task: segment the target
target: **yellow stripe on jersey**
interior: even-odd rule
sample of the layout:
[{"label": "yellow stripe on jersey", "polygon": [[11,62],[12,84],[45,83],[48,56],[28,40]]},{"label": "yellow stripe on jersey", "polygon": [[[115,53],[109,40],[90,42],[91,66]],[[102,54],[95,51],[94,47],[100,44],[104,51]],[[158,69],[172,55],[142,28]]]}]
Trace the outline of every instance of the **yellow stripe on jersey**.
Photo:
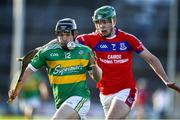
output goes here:
[{"label": "yellow stripe on jersey", "polygon": [[75,75],[61,76],[56,76],[50,75],[48,76],[49,78],[50,83],[53,84],[67,84],[74,83],[82,81],[85,81],[86,79],[86,74],[85,73],[83,74]]},{"label": "yellow stripe on jersey", "polygon": [[83,67],[87,66],[88,62],[88,60],[82,59],[77,59],[73,60],[63,60],[51,61],[47,61],[47,65],[51,68],[55,68],[57,65],[61,65],[61,67],[65,67],[74,66],[82,64]]}]

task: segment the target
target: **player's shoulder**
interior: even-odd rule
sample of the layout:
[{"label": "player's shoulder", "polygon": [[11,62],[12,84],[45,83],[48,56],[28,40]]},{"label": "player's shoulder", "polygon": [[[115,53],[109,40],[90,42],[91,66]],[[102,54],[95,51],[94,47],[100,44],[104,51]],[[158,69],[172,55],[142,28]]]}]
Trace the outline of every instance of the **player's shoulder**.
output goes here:
[{"label": "player's shoulder", "polygon": [[120,30],[120,34],[127,39],[137,39],[136,36],[130,33]]},{"label": "player's shoulder", "polygon": [[97,32],[91,32],[93,33],[82,34],[78,35],[77,38],[78,39],[84,39],[89,38],[93,38],[97,36],[98,36]]},{"label": "player's shoulder", "polygon": [[45,52],[49,50],[60,48],[60,47],[58,43],[57,39],[54,39],[52,40],[43,46],[41,47],[41,51]]},{"label": "player's shoulder", "polygon": [[88,51],[92,51],[91,48],[85,45],[81,44],[77,44],[76,47],[80,49]]}]

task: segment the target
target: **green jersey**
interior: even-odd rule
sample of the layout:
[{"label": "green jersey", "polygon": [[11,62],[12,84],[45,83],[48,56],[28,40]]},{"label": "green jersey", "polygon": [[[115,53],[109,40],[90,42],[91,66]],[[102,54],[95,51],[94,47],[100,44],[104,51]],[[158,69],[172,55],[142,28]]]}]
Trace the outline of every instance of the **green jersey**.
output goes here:
[{"label": "green jersey", "polygon": [[32,97],[40,98],[39,89],[39,85],[42,81],[42,77],[43,78],[41,74],[39,73],[41,72],[35,72],[37,73],[33,73],[32,76],[29,77],[25,82],[22,88],[22,91],[20,95],[20,98],[25,99],[34,98]]},{"label": "green jersey", "polygon": [[93,69],[90,67],[91,63],[88,54],[89,53],[93,54],[90,48],[86,46],[78,44],[76,44],[76,47],[72,50],[67,51],[61,48],[58,41],[56,40],[57,39],[53,40],[49,43],[42,47],[42,48],[34,57],[31,62],[31,65],[36,69],[38,69],[44,66],[47,68],[48,72],[49,81],[51,85],[55,101],[56,107],[57,108],[59,108],[62,103],[68,98],[71,96],[80,96],[85,98],[89,98],[90,94],[90,92],[88,88],[87,89],[86,73],[87,71]]}]

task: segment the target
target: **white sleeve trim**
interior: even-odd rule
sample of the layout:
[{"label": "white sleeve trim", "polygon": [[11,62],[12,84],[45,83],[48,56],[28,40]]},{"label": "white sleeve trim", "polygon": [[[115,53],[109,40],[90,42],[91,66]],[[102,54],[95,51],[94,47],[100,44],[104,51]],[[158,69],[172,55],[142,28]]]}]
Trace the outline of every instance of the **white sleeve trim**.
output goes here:
[{"label": "white sleeve trim", "polygon": [[29,68],[33,71],[35,72],[39,69],[37,69],[33,66],[32,66],[30,62],[27,67],[28,68]]}]

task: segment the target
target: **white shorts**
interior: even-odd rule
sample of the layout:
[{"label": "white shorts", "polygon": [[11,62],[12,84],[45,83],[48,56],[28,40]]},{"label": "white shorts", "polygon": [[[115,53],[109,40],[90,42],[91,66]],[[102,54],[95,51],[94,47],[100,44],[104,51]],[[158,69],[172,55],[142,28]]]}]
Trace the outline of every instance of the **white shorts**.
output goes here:
[{"label": "white shorts", "polygon": [[23,99],[19,99],[19,106],[21,111],[23,112],[25,108],[26,107],[30,107],[38,111],[40,109],[41,105],[40,99],[36,97],[31,97],[33,98]]},{"label": "white shorts", "polygon": [[107,115],[109,109],[112,101],[113,99],[117,99],[122,101],[128,105],[131,109],[133,108],[136,102],[137,98],[137,92],[138,92],[135,88],[133,89],[127,88],[129,89],[124,89],[116,93],[107,95],[104,95],[100,93],[100,100],[104,110],[105,115]]},{"label": "white shorts", "polygon": [[65,104],[71,107],[78,112],[78,113],[81,118],[81,119],[85,119],[88,112],[89,112],[90,108],[90,99],[89,98],[85,98],[78,96],[73,96],[69,98],[61,105]]}]

